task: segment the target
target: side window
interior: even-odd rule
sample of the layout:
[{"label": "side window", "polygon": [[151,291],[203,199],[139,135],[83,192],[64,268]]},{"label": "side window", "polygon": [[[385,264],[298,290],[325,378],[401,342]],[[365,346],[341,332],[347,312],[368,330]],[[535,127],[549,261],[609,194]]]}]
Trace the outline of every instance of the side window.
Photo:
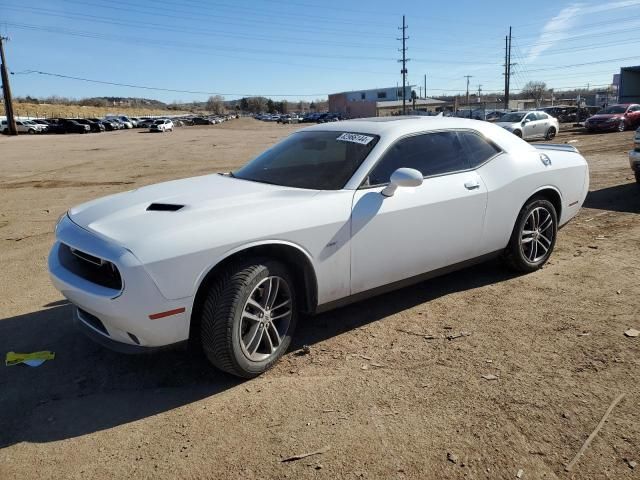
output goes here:
[{"label": "side window", "polygon": [[539,112],[535,115],[537,116],[537,120],[544,120],[548,119],[548,118],[547,114],[540,112]]},{"label": "side window", "polygon": [[525,120],[533,121],[537,120],[536,114],[534,113],[529,113],[525,118]]},{"label": "side window", "polygon": [[464,146],[470,164],[470,168],[474,168],[488,160],[500,152],[498,148],[486,140],[482,135],[470,132],[457,132]]},{"label": "side window", "polygon": [[369,185],[379,185],[388,183],[393,172],[399,168],[412,168],[421,172],[425,177],[463,170],[470,168],[461,142],[456,132],[436,132],[408,137],[400,140],[391,147],[370,173],[368,181]]}]

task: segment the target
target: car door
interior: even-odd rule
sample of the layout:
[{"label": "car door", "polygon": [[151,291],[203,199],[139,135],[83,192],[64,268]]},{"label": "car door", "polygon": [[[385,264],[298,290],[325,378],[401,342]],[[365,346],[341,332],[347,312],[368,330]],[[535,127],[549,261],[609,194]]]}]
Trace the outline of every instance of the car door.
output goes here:
[{"label": "car door", "polygon": [[543,112],[536,112],[536,119],[537,117],[536,126],[536,131],[538,136],[545,136],[551,124],[549,115]]},{"label": "car door", "polygon": [[531,138],[539,135],[537,125],[538,127],[537,117],[534,112],[529,112],[523,120],[523,138]]},{"label": "car door", "polygon": [[640,123],[640,105],[633,105],[631,106],[630,106],[627,112],[627,119],[629,126],[634,127],[638,126]]},{"label": "car door", "polygon": [[[481,240],[487,195],[484,183],[473,167],[461,134],[453,130],[413,135],[397,140],[384,154],[369,174],[365,183],[354,195],[351,224],[351,294],[357,293],[412,277],[475,257],[481,250]],[[380,193],[395,170],[402,167],[409,167],[420,171],[425,177],[422,185],[414,188],[398,188],[393,196],[385,197]]]}]

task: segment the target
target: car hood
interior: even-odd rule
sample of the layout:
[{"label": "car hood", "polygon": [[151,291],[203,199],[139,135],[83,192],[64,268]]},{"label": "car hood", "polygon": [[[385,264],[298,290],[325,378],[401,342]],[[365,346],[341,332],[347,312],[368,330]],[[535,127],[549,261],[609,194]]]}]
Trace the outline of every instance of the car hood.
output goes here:
[{"label": "car hood", "polygon": [[[318,191],[293,188],[247,181],[219,174],[214,174],[156,184],[97,199],[70,209],[68,213],[72,221],[83,228],[126,247],[131,248],[153,236],[173,236],[197,231],[200,224],[215,222],[221,224],[227,222],[224,228],[238,228],[241,224],[243,215],[255,215],[257,208],[262,215],[278,215],[277,210],[301,204],[319,193]],[[162,205],[183,206],[176,211],[162,210],[147,210],[153,204],[160,204],[158,208],[167,208]]]},{"label": "car hood", "polygon": [[588,118],[588,120],[604,120],[614,118],[623,118],[625,114],[597,114]]},{"label": "car hood", "polygon": [[501,122],[497,121],[499,122],[495,122],[495,124],[504,128],[515,128],[516,126],[520,126],[520,122]]}]

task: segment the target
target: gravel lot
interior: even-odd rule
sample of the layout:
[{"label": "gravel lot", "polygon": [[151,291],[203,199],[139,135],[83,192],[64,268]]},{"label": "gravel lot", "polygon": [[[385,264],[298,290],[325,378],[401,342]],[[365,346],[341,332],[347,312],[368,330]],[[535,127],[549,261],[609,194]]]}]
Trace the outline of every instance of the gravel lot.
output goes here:
[{"label": "gravel lot", "polygon": [[[71,323],[71,309],[49,283],[45,264],[55,221],[67,208],[82,201],[168,179],[230,170],[296,128],[243,119],[217,126],[180,128],[169,134],[150,134],[136,130],[87,135],[0,137],[0,175],[0,353],[53,349],[57,358],[38,368],[0,366],[0,479],[65,478],[355,478],[515,478],[520,469],[522,478],[639,478],[640,466],[632,469],[628,462],[640,462],[640,339],[622,335],[629,327],[640,328],[640,193],[631,176],[626,153],[632,144],[632,132],[591,135],[563,132],[556,141],[572,141],[589,160],[592,188],[581,214],[560,232],[554,255],[542,270],[526,276],[513,275],[498,262],[484,264],[300,322],[295,346],[272,371],[252,381],[239,381],[212,370],[203,360],[179,351],[143,356],[125,356],[107,351],[85,338]],[[619,393],[627,393],[571,474],[563,470]],[[281,459],[327,447],[324,453],[289,463]],[[449,340],[445,336],[462,332],[472,335]],[[310,345],[311,354],[299,354],[303,344]]]}]

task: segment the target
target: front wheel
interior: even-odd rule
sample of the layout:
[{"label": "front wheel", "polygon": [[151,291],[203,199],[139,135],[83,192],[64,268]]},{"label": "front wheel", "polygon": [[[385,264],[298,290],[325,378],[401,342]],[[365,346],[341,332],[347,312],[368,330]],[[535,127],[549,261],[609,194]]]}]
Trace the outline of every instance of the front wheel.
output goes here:
[{"label": "front wheel", "polygon": [[626,128],[626,125],[623,119],[619,124],[617,130],[620,132],[624,132]]},{"label": "front wheel", "polygon": [[201,326],[201,340],[204,352],[211,363],[218,368],[231,374],[245,378],[251,378],[259,375],[270,368],[286,351],[290,344],[297,320],[297,306],[293,279],[286,267],[278,261],[257,259],[236,265],[218,277],[212,284],[202,307]]},{"label": "front wheel", "polygon": [[512,133],[515,135],[520,138],[524,138],[523,137],[522,131],[518,130],[516,130]]},{"label": "front wheel", "polygon": [[527,202],[520,212],[504,255],[509,266],[515,270],[523,272],[532,272],[542,267],[551,255],[555,244],[557,232],[557,214],[554,205],[544,198],[534,197]]}]

